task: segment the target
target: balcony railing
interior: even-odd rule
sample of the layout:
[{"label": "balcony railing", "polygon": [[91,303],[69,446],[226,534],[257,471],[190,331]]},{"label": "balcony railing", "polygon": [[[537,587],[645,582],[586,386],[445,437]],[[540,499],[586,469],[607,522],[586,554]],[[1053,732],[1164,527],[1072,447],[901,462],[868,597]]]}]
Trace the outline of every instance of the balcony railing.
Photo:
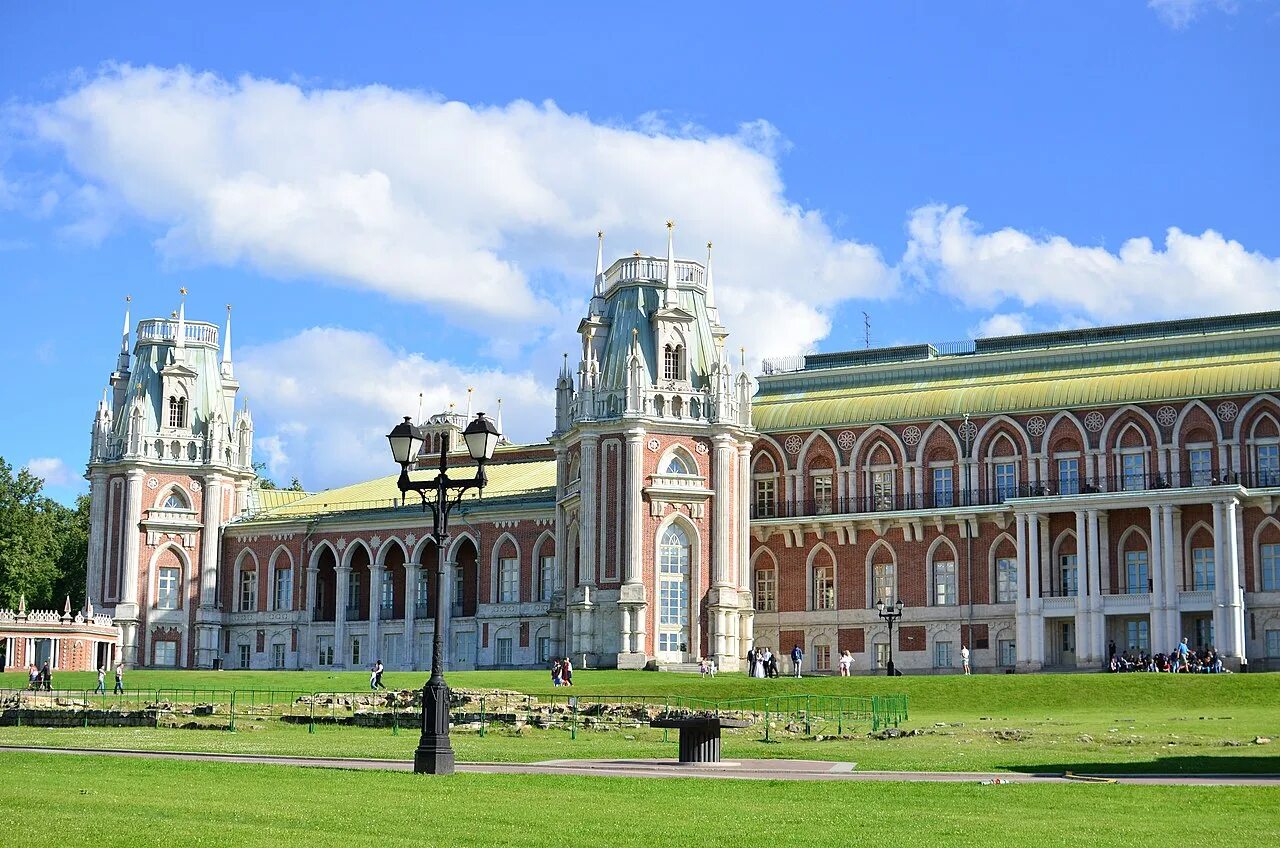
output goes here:
[{"label": "balcony railing", "polygon": [[803,517],[920,510],[939,510],[978,506],[997,505],[1014,498],[1059,497],[1118,492],[1143,492],[1172,489],[1236,485],[1248,488],[1280,487],[1280,471],[1264,470],[1256,472],[1229,472],[1219,475],[1196,472],[1179,472],[1119,475],[1068,481],[1047,481],[1035,484],[1020,484],[984,489],[809,499],[793,503],[781,501],[756,501],[751,508],[751,519]]}]

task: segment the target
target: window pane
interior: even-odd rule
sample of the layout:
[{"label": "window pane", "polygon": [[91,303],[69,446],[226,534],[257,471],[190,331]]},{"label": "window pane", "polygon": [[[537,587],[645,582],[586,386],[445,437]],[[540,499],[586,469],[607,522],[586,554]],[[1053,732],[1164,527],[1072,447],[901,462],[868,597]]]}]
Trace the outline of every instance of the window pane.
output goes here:
[{"label": "window pane", "polygon": [[872,485],[873,509],[878,511],[895,509],[895,472],[891,470],[872,471]]},{"label": "window pane", "polygon": [[832,510],[832,477],[828,475],[822,475],[813,477],[813,486],[814,508],[818,514],[829,514]]},{"label": "window pane", "polygon": [[774,611],[776,602],[775,591],[775,572],[772,568],[756,570],[756,610],[761,611]]},{"label": "window pane", "polygon": [[939,606],[952,605],[957,602],[956,573],[955,562],[951,561],[934,562],[934,603]]},{"label": "window pane", "polygon": [[938,507],[949,507],[954,505],[954,480],[952,466],[933,468],[933,506]]},{"label": "window pane", "polygon": [[1078,494],[1080,490],[1079,483],[1079,458],[1063,458],[1058,460],[1058,493],[1064,495]]},{"label": "window pane", "polygon": [[1076,596],[1078,592],[1078,579],[1077,554],[1060,556],[1059,571],[1058,594],[1062,596]]},{"label": "window pane", "polygon": [[873,567],[873,596],[871,600],[872,605],[881,600],[890,603],[895,597],[895,577],[893,564],[880,564]]},{"label": "window pane", "polygon": [[1016,464],[1011,462],[1001,462],[994,465],[994,474],[997,499],[1002,500],[1017,496],[1017,487]]},{"label": "window pane", "polygon": [[755,481],[755,500],[757,517],[772,517],[775,513],[775,482],[773,478],[759,479]]},{"label": "window pane", "polygon": [[1145,456],[1141,454],[1126,454],[1122,456],[1123,479],[1123,489],[1128,490],[1139,490],[1144,489],[1146,484],[1145,475]]},{"label": "window pane", "polygon": [[1147,551],[1131,551],[1125,553],[1126,577],[1126,593],[1145,593],[1150,591],[1149,582],[1148,555]]},{"label": "window pane", "polygon": [[1260,549],[1262,569],[1262,584],[1263,591],[1280,591],[1280,544],[1263,544]]},{"label": "window pane", "polygon": [[1197,548],[1192,550],[1193,566],[1193,590],[1200,591],[1213,590],[1215,586],[1215,567],[1214,552],[1212,548]]},{"label": "window pane", "polygon": [[1010,558],[1002,558],[997,560],[997,603],[1009,603],[1016,601],[1017,573],[1017,566],[1016,559]]},{"label": "window pane", "polygon": [[1191,477],[1191,485],[1198,486],[1210,485],[1212,478],[1212,457],[1210,449],[1194,449],[1188,451],[1188,461]]},{"label": "window pane", "polygon": [[829,566],[822,566],[814,569],[813,578],[813,610],[826,610],[835,608],[835,597],[833,569]]},{"label": "window pane", "polygon": [[1280,445],[1274,444],[1258,446],[1257,451],[1259,478],[1259,486],[1275,486],[1280,485]]},{"label": "window pane", "polygon": [[542,556],[541,561],[539,594],[540,600],[550,601],[554,587],[554,578],[555,556]]}]

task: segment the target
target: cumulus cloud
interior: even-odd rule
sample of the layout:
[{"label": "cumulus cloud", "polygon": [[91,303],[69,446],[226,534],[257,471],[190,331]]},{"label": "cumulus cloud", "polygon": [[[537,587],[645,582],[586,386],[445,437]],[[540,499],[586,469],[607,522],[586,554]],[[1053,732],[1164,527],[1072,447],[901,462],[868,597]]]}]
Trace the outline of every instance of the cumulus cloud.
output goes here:
[{"label": "cumulus cloud", "polygon": [[984,338],[1024,334],[1033,331],[1031,317],[1025,313],[1000,313],[992,315],[981,321],[972,331],[973,338]]},{"label": "cumulus cloud", "polygon": [[71,485],[77,482],[76,477],[67,465],[61,458],[53,457],[37,457],[28,461],[26,468],[33,475],[43,479],[47,486],[64,486]]},{"label": "cumulus cloud", "polygon": [[271,433],[255,442],[260,459],[265,459],[272,474],[284,479],[296,474],[308,489],[326,488],[393,472],[384,435],[406,414],[417,418],[420,391],[423,416],[436,413],[457,402],[459,412],[464,412],[468,387],[474,387],[473,410],[497,415],[497,400],[502,399],[503,427],[511,441],[540,441],[552,430],[554,410],[553,377],[526,373],[510,374],[495,370],[462,367],[391,347],[373,334],[341,328],[315,327],[280,341],[243,349],[237,362],[237,377],[252,394],[248,401],[255,415],[271,420]]},{"label": "cumulus cloud", "polygon": [[[829,328],[822,314],[846,298],[891,295],[895,279],[873,247],[835,237],[819,213],[788,201],[776,158],[786,142],[766,121],[746,122],[730,135],[669,126],[649,115],[629,127],[564,112],[551,102],[480,106],[379,86],[344,89],[308,87],[246,76],[233,80],[183,69],[109,67],[59,100],[26,111],[33,136],[62,150],[73,171],[102,194],[101,207],[125,210],[161,226],[160,251],[186,261],[245,264],[275,275],[315,277],[404,299],[543,327],[556,316],[554,304],[589,293],[594,231],[604,228],[612,255],[664,250],[663,220],[675,216],[679,253],[696,257],[707,239],[717,242],[717,283],[724,301],[767,297],[773,314],[746,313],[734,329],[739,341],[780,345],[772,323],[776,316],[799,332],[785,342],[789,353],[812,348]],[[106,219],[99,215],[83,228],[96,235]]]},{"label": "cumulus cloud", "polygon": [[1238,5],[1234,0],[1148,0],[1147,6],[1154,11],[1164,23],[1174,29],[1184,29],[1204,11],[1214,9],[1231,14],[1236,12]]},{"label": "cumulus cloud", "polygon": [[1146,238],[1129,238],[1114,253],[1103,248],[1077,245],[1060,236],[1036,237],[1010,227],[985,234],[964,208],[935,205],[915,210],[908,223],[909,241],[903,264],[911,273],[966,305],[1013,314],[1035,306],[1079,317],[1070,323],[1144,320],[1280,308],[1280,261],[1252,251],[1212,230],[1194,236],[1171,226],[1159,248]]}]

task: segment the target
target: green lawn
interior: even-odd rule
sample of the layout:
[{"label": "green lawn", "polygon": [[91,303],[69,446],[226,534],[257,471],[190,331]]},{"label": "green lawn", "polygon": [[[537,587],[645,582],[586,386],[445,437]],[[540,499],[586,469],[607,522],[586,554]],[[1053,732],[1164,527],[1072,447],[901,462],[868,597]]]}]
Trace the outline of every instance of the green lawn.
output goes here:
[{"label": "green lawn", "polygon": [[[714,681],[674,674],[599,671],[579,673],[574,693],[648,694],[657,699],[675,694],[728,698],[789,693],[864,694],[906,692],[911,698],[911,717],[904,727],[924,732],[910,738],[875,740],[866,738],[867,726],[846,728],[846,738],[815,740],[814,735],[832,736],[835,727],[815,724],[810,735],[776,726],[772,743],[763,743],[759,729],[725,734],[725,757],[756,758],[780,757],[856,761],[862,769],[1222,773],[1280,773],[1280,744],[1253,745],[1255,737],[1280,738],[1280,674],[1194,676],[1150,675],[1041,675],[765,680],[722,675]],[[148,729],[80,729],[0,728],[0,744],[112,747],[409,759],[417,737],[412,725],[399,731],[320,726],[314,735],[302,727],[238,717],[237,732]],[[573,740],[567,730],[526,730],[518,735],[496,728],[482,738],[473,732],[454,732],[454,744],[460,759],[475,761],[533,761],[564,758],[674,757],[675,733],[663,744],[661,732],[638,727],[604,731],[581,728]],[[362,674],[231,672],[138,672],[130,676],[130,686],[205,686],[340,690],[356,688],[366,680]],[[517,689],[545,695],[554,691],[540,673],[475,672],[449,675],[453,686]],[[388,675],[389,686],[421,684],[422,674]],[[74,675],[62,675],[59,686],[76,681]]]},{"label": "green lawn", "polygon": [[362,844],[419,846],[562,845],[658,846],[704,844],[747,846],[767,841],[772,848],[837,844],[919,846],[1129,846],[1218,844],[1228,833],[1233,843],[1269,845],[1280,830],[1280,790],[1246,787],[1195,788],[1112,785],[1024,785],[746,782],[719,780],[476,775],[430,778],[405,773],[361,772],[213,763],[152,762],[65,756],[0,753],[0,768],[23,779],[9,781],[0,798],[0,830],[7,844],[40,844],[53,840],[63,846],[134,846],[208,844],[244,846],[306,845],[316,848]]}]

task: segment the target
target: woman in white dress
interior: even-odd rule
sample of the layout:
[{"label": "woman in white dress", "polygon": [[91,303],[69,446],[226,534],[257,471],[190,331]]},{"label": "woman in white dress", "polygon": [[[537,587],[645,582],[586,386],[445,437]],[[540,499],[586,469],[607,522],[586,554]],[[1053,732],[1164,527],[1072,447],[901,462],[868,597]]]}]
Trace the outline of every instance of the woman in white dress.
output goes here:
[{"label": "woman in white dress", "polygon": [[757,649],[751,671],[752,678],[761,678],[765,677],[764,662],[763,656],[764,652]]}]

